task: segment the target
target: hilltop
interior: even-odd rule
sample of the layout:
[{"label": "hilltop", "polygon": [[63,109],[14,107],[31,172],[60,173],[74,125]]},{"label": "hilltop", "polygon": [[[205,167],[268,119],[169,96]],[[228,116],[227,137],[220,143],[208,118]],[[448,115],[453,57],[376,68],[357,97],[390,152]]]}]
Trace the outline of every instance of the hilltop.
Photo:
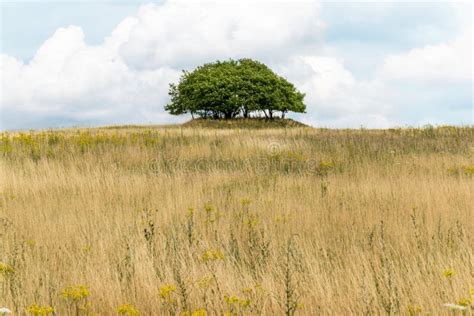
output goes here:
[{"label": "hilltop", "polygon": [[187,122],[181,125],[182,127],[203,128],[227,129],[230,128],[251,129],[274,128],[283,128],[306,127],[310,127],[303,123],[291,119],[273,118],[275,119],[258,118],[254,118],[248,119],[240,118],[225,120],[218,120],[197,118]]},{"label": "hilltop", "polygon": [[247,119],[241,118],[227,119],[229,120],[221,119],[210,119],[196,118],[181,124],[137,125],[133,124],[121,125],[114,125],[85,128],[78,128],[82,130],[98,130],[102,129],[113,130],[127,130],[158,129],[192,128],[196,129],[200,128],[205,129],[262,129],[295,128],[313,128],[310,126],[292,119],[288,119],[276,118],[272,119],[260,118],[253,118]]}]

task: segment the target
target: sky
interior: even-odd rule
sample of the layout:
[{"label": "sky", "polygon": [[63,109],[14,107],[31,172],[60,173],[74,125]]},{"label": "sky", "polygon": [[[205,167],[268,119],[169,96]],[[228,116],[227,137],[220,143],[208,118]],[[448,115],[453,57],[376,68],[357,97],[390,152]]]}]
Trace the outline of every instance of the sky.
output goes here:
[{"label": "sky", "polygon": [[8,130],[125,124],[151,124],[177,123],[189,120],[187,116],[172,116],[163,111],[168,99],[168,85],[178,80],[182,70],[191,70],[203,63],[232,58],[253,58],[265,63],[306,94],[307,113],[289,116],[316,127],[345,128],[381,128],[432,125],[474,125],[472,54],[472,29],[473,7],[471,2],[356,1],[338,2],[307,0],[280,1],[270,0],[240,0],[202,1],[168,0],[145,2],[136,0],[118,1],[37,1],[0,1],[0,130]]}]

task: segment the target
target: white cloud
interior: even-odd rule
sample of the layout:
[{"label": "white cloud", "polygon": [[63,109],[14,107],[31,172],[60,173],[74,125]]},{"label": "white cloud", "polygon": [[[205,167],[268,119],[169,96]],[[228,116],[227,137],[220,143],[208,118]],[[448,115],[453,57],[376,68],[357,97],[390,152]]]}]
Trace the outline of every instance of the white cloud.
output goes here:
[{"label": "white cloud", "polygon": [[390,103],[389,92],[382,81],[374,80],[357,80],[352,73],[345,68],[343,61],[333,57],[321,56],[302,56],[295,58],[285,67],[281,68],[281,72],[298,86],[306,95],[308,117],[303,118],[307,123],[338,127],[357,127],[361,125],[373,127],[386,127],[395,124],[387,118],[391,114],[392,107]]},{"label": "white cloud", "polygon": [[140,69],[147,69],[165,66],[180,68],[214,60],[250,56],[255,58],[275,60],[296,53],[301,53],[301,49],[310,49],[316,47],[324,25],[319,18],[319,7],[315,1],[290,3],[271,3],[267,1],[251,1],[197,2],[169,1],[163,5],[152,4],[141,7],[137,15],[137,24],[132,28],[129,40],[121,45],[120,54],[128,64]]},{"label": "white cloud", "polygon": [[40,47],[31,62],[26,64],[9,56],[0,55],[0,71],[2,75],[2,110],[11,112],[15,110],[34,115],[62,116],[74,120],[89,119],[107,122],[130,120],[142,121],[149,118],[155,108],[161,113],[160,106],[166,102],[166,98],[168,83],[177,80],[179,71],[166,67],[162,67],[154,70],[134,71],[119,57],[118,50],[121,43],[128,38],[126,33],[130,28],[131,20],[125,20],[103,44],[98,46],[87,46],[81,28],[74,26],[58,29],[53,36]]},{"label": "white cloud", "polygon": [[413,49],[406,53],[387,56],[380,70],[380,76],[388,80],[403,80],[413,82],[433,83],[438,82],[445,84],[450,82],[454,83],[472,80],[472,29],[468,28],[459,36],[451,42],[435,44]]}]

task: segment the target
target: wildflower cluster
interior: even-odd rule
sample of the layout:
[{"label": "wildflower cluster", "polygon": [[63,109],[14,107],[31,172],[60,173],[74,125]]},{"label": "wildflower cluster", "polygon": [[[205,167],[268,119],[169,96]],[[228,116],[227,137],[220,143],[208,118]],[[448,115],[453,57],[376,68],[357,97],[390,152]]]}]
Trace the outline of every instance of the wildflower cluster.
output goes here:
[{"label": "wildflower cluster", "polygon": [[470,298],[464,298],[460,299],[457,303],[459,305],[464,306],[466,307],[471,305],[472,301]]},{"label": "wildflower cluster", "polygon": [[412,316],[419,315],[421,312],[422,314],[422,308],[418,305],[409,305],[407,309],[408,309],[408,315]]},{"label": "wildflower cluster", "polygon": [[252,301],[248,298],[242,298],[235,295],[226,296],[228,295],[224,296],[224,299],[228,306],[229,310],[230,311],[224,315],[229,315],[242,314],[238,312],[240,311],[241,313],[243,309],[247,309],[250,305]]},{"label": "wildflower cluster", "polygon": [[46,316],[54,313],[54,308],[50,306],[40,306],[36,304],[34,304],[25,309],[27,310],[25,311],[34,316]]},{"label": "wildflower cluster", "polygon": [[[11,143],[10,138],[6,135],[2,134],[0,137],[0,152],[6,154],[8,154],[12,152],[13,151],[13,147]],[[1,310],[0,313],[1,315]]]},{"label": "wildflower cluster", "polygon": [[245,207],[249,205],[250,205],[251,201],[250,199],[244,198],[245,199],[241,199],[241,205]]},{"label": "wildflower cluster", "polygon": [[61,294],[63,298],[68,300],[75,301],[79,301],[79,300],[87,298],[90,294],[90,293],[89,289],[85,286],[81,285],[76,285],[78,286],[71,286],[67,287],[63,290]]},{"label": "wildflower cluster", "polygon": [[4,263],[0,262],[0,275],[7,276],[12,274],[16,271],[15,270],[11,265]]},{"label": "wildflower cluster", "polygon": [[224,259],[224,255],[220,250],[216,249],[210,249],[206,251],[205,251],[202,256],[201,258],[203,262],[210,262]]},{"label": "wildflower cluster", "polygon": [[452,167],[448,168],[447,171],[450,175],[457,176],[462,176],[460,175],[469,176],[473,176],[474,174],[474,165],[469,165],[471,166]]},{"label": "wildflower cluster", "polygon": [[164,284],[166,285],[162,285],[159,290],[159,296],[166,302],[172,302],[175,300],[172,298],[172,294],[177,291],[175,290],[177,289],[175,285],[169,284]]},{"label": "wildflower cluster", "polygon": [[196,283],[197,287],[203,289],[205,289],[210,288],[214,281],[214,278],[210,277],[206,277],[199,279]]},{"label": "wildflower cluster", "polygon": [[471,166],[464,166],[463,169],[465,175],[472,176],[474,175],[474,165],[469,165]]},{"label": "wildflower cluster", "polygon": [[244,224],[250,228],[252,228],[258,225],[259,221],[258,216],[254,214],[248,214],[246,219],[244,220]]},{"label": "wildflower cluster", "polygon": [[227,304],[232,305],[238,305],[244,307],[248,307],[250,304],[250,299],[246,298],[239,298],[238,296],[234,295],[230,296],[224,296],[224,298]]},{"label": "wildflower cluster", "polygon": [[132,316],[139,316],[140,314],[140,313],[133,305],[129,304],[123,304],[118,307],[117,312],[119,315]]}]

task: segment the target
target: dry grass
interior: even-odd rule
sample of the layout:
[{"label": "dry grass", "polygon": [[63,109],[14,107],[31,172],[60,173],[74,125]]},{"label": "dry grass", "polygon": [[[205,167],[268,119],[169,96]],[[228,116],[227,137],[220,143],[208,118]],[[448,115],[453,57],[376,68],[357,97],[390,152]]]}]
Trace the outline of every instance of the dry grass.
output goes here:
[{"label": "dry grass", "polygon": [[[474,128],[442,128],[378,130],[322,130],[307,128],[277,129],[245,129],[137,128],[120,128],[3,134],[0,143],[1,162],[0,205],[0,304],[21,314],[41,312],[41,307],[52,306],[58,315],[118,314],[133,315],[136,310],[143,315],[195,313],[195,315],[231,313],[240,314],[441,314],[449,312],[443,303],[456,303],[473,295],[473,211],[474,207],[473,164]],[[65,288],[80,285],[86,288],[70,288],[63,294]]]},{"label": "dry grass", "polygon": [[197,118],[182,124],[183,127],[200,128],[208,128],[217,129],[231,128],[252,129],[257,129],[280,128],[308,127],[308,126],[300,122],[290,119],[286,119],[276,118],[272,119],[260,118],[236,118],[228,120],[221,120],[209,119]]}]

